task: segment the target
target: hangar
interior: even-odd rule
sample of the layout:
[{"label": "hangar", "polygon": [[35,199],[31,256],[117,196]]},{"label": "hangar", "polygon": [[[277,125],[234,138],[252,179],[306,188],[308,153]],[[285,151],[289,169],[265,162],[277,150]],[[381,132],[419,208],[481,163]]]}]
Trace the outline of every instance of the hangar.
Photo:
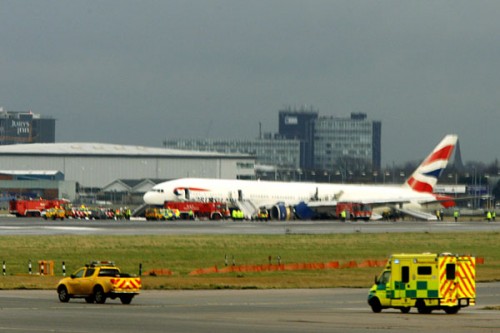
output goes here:
[{"label": "hangar", "polygon": [[233,179],[253,179],[255,174],[254,169],[255,157],[245,154],[225,154],[213,152],[198,152],[152,147],[95,143],[35,143],[0,146],[0,164],[4,170],[45,170],[58,171],[64,175],[64,180],[76,182],[78,188],[77,192],[84,192],[88,190],[97,191],[119,179],[169,179],[187,177]]}]

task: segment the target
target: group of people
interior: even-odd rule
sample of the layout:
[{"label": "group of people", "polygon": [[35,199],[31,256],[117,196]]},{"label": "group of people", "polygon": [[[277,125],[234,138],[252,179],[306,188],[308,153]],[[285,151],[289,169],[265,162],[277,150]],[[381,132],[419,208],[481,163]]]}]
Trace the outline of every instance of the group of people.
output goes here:
[{"label": "group of people", "polygon": [[486,219],[488,222],[495,221],[496,217],[496,213],[495,210],[489,210],[485,213],[486,215]]},{"label": "group of people", "polygon": [[[485,213],[485,218],[488,222],[495,221],[496,219],[496,211],[494,210],[487,210]],[[436,212],[436,216],[438,220],[442,221],[444,216],[444,215],[442,210],[437,210]],[[460,215],[459,210],[455,209],[457,210],[454,210],[453,215],[455,222],[457,222]]]}]

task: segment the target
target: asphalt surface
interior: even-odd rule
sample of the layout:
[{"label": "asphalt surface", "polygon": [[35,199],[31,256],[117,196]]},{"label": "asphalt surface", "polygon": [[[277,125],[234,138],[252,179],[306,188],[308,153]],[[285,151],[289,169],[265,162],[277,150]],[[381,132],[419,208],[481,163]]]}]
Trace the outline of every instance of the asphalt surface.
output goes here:
[{"label": "asphalt surface", "polygon": [[395,310],[386,310],[378,314],[372,313],[366,302],[368,290],[360,289],[236,290],[184,291],[145,291],[134,299],[131,305],[123,305],[117,300],[108,300],[106,304],[86,304],[84,300],[79,299],[64,303],[59,302],[55,291],[0,291],[0,332],[125,332],[216,332],[220,333],[249,332],[378,332],[392,331],[397,332],[497,332],[500,327],[500,314],[498,310],[486,310],[485,307],[500,304],[500,283],[477,284],[478,302],[477,306],[461,309],[457,315],[448,315],[439,310],[427,315],[418,314],[414,308],[408,315]]},{"label": "asphalt surface", "polygon": [[56,235],[60,234],[69,235],[134,235],[163,234],[182,235],[205,234],[265,234],[269,235],[290,234],[320,234],[343,233],[363,233],[424,232],[428,233],[439,232],[500,232],[500,221],[494,222],[445,222],[402,221],[392,222],[383,221],[355,222],[323,221],[277,221],[263,222],[241,221],[237,222],[229,221],[162,221],[154,222],[142,220],[125,221],[103,220],[95,220],[91,221],[81,220],[48,221],[40,218],[27,218],[1,217],[0,222],[0,235]]},{"label": "asphalt surface", "polygon": [[[135,298],[130,305],[123,305],[117,300],[109,300],[105,305],[87,304],[82,300],[72,300],[68,303],[59,303],[55,291],[0,290],[0,332],[70,332],[74,333],[93,332],[232,332],[386,332],[498,332],[500,328],[500,314],[498,310],[485,310],[489,306],[500,306],[500,283],[486,283],[477,285],[477,306],[463,309],[456,315],[447,315],[442,311],[436,311],[429,315],[418,314],[414,308],[409,314],[403,314],[396,310],[385,310],[379,314],[372,313],[366,302],[368,290],[362,289],[239,290],[174,291],[145,291]],[[0,221],[0,235],[80,235],[195,234],[278,234],[295,233],[299,234],[407,232],[500,232],[500,222],[421,222],[417,221],[383,222],[294,221],[288,222],[228,222],[196,221],[161,222],[131,221],[82,221],[78,220],[48,221],[41,219],[22,219],[2,217]]]}]

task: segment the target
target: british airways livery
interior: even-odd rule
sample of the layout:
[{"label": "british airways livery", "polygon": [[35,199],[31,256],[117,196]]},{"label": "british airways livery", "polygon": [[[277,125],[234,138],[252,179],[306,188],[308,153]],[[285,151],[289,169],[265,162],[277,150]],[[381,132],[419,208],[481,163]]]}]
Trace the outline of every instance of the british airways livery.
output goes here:
[{"label": "british airways livery", "polygon": [[212,200],[234,202],[249,215],[256,213],[259,208],[267,208],[275,219],[286,215],[285,210],[294,211],[298,217],[307,218],[318,212],[324,213],[333,212],[338,202],[354,202],[379,207],[390,208],[421,219],[435,219],[435,215],[426,213],[440,206],[450,206],[455,205],[451,198],[439,196],[433,193],[433,189],[446,166],[452,154],[457,141],[457,135],[447,135],[434,149],[406,181],[403,185],[396,186],[299,182],[286,182],[214,179],[182,178],[158,184],[144,195],[145,204],[162,205],[166,201],[207,201]]}]

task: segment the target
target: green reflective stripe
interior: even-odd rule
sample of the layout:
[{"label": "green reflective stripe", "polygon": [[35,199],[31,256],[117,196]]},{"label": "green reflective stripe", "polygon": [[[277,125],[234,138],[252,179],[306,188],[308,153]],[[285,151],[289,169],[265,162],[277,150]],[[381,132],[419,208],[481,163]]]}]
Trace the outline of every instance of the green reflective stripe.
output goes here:
[{"label": "green reflective stripe", "polygon": [[394,283],[394,288],[397,290],[405,290],[406,288],[406,287],[405,283],[397,281],[395,282]]},{"label": "green reflective stripe", "polygon": [[438,296],[438,290],[428,290],[428,297],[431,298],[437,298]]},{"label": "green reflective stripe", "polygon": [[427,281],[417,281],[417,290],[424,290],[428,289]]}]

